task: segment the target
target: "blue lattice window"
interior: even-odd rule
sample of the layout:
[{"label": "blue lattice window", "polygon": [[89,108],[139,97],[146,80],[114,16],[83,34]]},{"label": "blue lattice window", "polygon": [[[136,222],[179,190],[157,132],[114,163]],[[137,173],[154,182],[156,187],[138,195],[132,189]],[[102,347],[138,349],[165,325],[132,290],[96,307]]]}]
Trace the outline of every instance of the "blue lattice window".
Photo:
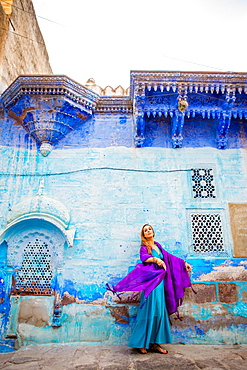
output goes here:
[{"label": "blue lattice window", "polygon": [[221,254],[226,252],[224,243],[222,221],[222,217],[220,213],[190,213],[191,220],[192,242],[192,252],[199,254],[207,254],[214,255]]},{"label": "blue lattice window", "polygon": [[20,269],[16,273],[16,292],[20,294],[41,295],[51,295],[53,291],[51,285],[51,281],[53,276],[52,259],[48,244],[44,241],[39,239],[34,239],[33,241],[29,241],[27,245],[24,249],[22,264]]},{"label": "blue lattice window", "polygon": [[192,186],[193,198],[216,198],[216,187],[215,189],[213,170],[212,168],[199,168],[197,169],[191,169],[192,175],[191,173]]}]

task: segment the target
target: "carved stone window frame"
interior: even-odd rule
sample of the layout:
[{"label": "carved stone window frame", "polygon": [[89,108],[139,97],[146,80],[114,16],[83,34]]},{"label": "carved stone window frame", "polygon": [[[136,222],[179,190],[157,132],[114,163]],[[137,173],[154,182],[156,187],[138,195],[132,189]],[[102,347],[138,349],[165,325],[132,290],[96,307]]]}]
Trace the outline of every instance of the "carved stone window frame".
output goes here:
[{"label": "carved stone window frame", "polygon": [[[217,258],[227,257],[231,257],[232,253],[230,252],[230,248],[229,231],[227,225],[228,225],[226,211],[224,208],[191,208],[187,210],[188,235],[188,247],[189,255],[192,257],[204,258],[208,257]],[[194,241],[193,237],[192,220],[191,218],[193,214],[206,215],[220,215],[222,231],[222,234],[224,250],[222,251],[195,252],[193,245]]]},{"label": "carved stone window frame", "polygon": [[[211,163],[198,163],[190,165],[190,171],[188,171],[188,185],[190,193],[190,199],[194,202],[199,203],[197,202],[207,203],[211,203],[219,202],[220,200],[219,182],[218,179],[216,165]],[[193,170],[198,170],[200,169],[205,170],[212,169],[211,173],[214,177],[213,182],[214,188],[215,186],[215,192],[214,190],[215,197],[199,197],[195,198],[193,189],[194,183],[192,179]]]}]

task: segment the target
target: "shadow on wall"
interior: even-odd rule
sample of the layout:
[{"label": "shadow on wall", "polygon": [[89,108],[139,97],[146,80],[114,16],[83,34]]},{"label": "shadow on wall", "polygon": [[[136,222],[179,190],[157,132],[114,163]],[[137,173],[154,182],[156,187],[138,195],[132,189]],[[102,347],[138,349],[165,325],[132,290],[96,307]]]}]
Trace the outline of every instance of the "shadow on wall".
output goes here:
[{"label": "shadow on wall", "polygon": [[[191,119],[185,119],[184,126],[182,132],[182,147],[188,148],[190,147],[195,148],[208,147],[217,148],[217,137],[218,121],[211,119],[204,119],[198,117]],[[171,138],[172,134],[172,119],[169,117],[165,118],[161,117],[151,118],[152,117],[146,119],[145,136],[144,147],[159,147],[172,148],[173,146]],[[230,149],[246,148],[247,130],[246,124],[242,121],[233,118],[232,120],[227,137],[227,148]]]}]

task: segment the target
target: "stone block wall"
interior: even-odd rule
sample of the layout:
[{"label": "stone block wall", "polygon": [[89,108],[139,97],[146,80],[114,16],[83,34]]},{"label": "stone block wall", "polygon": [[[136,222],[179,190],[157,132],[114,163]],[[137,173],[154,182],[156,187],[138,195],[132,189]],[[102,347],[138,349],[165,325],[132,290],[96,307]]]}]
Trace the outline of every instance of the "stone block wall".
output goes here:
[{"label": "stone block wall", "polygon": [[0,92],[3,92],[20,74],[52,74],[52,70],[49,61],[49,59],[43,37],[40,31],[36,17],[34,8],[31,0],[15,0],[13,3],[11,14],[7,14],[0,1],[0,21],[1,25],[0,34]]}]

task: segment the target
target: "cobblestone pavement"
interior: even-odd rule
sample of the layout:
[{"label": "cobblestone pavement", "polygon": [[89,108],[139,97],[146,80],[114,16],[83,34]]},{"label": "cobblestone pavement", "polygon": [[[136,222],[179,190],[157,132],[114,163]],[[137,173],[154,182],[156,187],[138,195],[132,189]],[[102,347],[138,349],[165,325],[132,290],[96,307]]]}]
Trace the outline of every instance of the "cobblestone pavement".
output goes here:
[{"label": "cobblestone pavement", "polygon": [[222,369],[243,370],[247,370],[247,345],[170,345],[164,347],[170,352],[166,355],[150,352],[145,355],[139,354],[136,350],[123,346],[63,345],[45,345],[24,347],[14,352],[0,354],[0,369],[9,370],[39,370],[41,369],[46,370],[50,369],[55,370],[80,370],[84,369],[91,370],[166,370],[196,370],[200,369],[207,370],[218,370]]}]

